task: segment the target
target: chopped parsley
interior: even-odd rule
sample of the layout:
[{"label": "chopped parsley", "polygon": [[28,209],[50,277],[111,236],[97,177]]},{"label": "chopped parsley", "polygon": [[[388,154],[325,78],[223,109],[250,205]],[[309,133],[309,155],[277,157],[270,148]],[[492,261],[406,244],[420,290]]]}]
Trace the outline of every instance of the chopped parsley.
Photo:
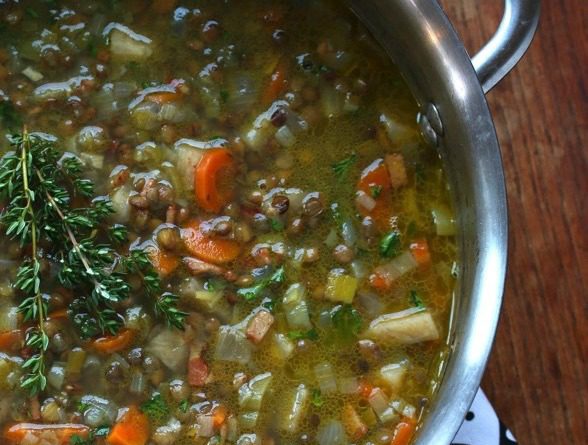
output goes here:
[{"label": "chopped parsley", "polygon": [[388,258],[392,258],[398,256],[400,252],[401,242],[400,238],[400,234],[396,231],[392,231],[386,235],[382,238],[379,244],[379,251],[381,256]]},{"label": "chopped parsley", "polygon": [[189,403],[188,399],[185,399],[180,402],[178,407],[181,412],[185,413],[188,411],[189,407]]},{"label": "chopped parsley", "polygon": [[285,277],[285,273],[284,268],[285,267],[281,266],[273,272],[271,276],[263,279],[255,285],[250,287],[239,289],[236,294],[248,301],[251,301],[260,297],[265,290],[271,285],[283,283]]},{"label": "chopped parsley", "polygon": [[322,397],[321,392],[319,389],[315,389],[312,391],[311,398],[311,404],[316,407],[319,408],[323,405],[324,401]]},{"label": "chopped parsley", "polygon": [[168,417],[170,413],[169,407],[165,401],[160,394],[156,394],[150,399],[141,404],[140,408],[142,412],[148,416],[152,421],[157,422],[161,422],[165,421]]},{"label": "chopped parsley", "polygon": [[411,290],[409,294],[409,298],[412,305],[417,308],[425,308],[425,305],[422,299],[416,290]]},{"label": "chopped parsley", "polygon": [[357,157],[356,153],[352,153],[350,156],[341,160],[331,166],[333,171],[337,177],[340,181],[344,180],[348,174],[349,170],[356,161]]},{"label": "chopped parsley", "polygon": [[359,334],[363,323],[361,316],[358,311],[349,304],[337,305],[331,312],[331,320],[334,327],[342,338],[349,339],[353,338]]},{"label": "chopped parsley", "polygon": [[378,185],[370,185],[369,187],[372,198],[378,198],[382,192],[383,189],[382,186]]},{"label": "chopped parsley", "polygon": [[288,338],[295,341],[299,340],[303,340],[307,339],[312,341],[316,341],[319,339],[319,335],[315,329],[311,329],[307,331],[296,330],[290,331],[287,334]]},{"label": "chopped parsley", "polygon": [[270,218],[269,221],[270,226],[273,231],[276,232],[280,232],[284,230],[284,223],[280,220],[276,218]]}]

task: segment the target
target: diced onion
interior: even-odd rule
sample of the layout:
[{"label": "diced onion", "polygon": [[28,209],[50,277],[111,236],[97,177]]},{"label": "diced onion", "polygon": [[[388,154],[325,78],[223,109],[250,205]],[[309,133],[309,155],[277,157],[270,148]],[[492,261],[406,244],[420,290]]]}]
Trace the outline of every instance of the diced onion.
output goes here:
[{"label": "diced onion", "polygon": [[110,34],[110,49],[113,56],[127,61],[130,60],[137,61],[144,60],[150,57],[153,52],[151,39],[137,33],[126,26],[118,23],[111,23],[105,28],[104,33],[106,35]]},{"label": "diced onion", "polygon": [[144,374],[141,371],[137,370],[132,373],[132,374],[129,386],[129,391],[133,394],[138,395],[143,393],[145,389],[146,385],[146,379]]},{"label": "diced onion", "polygon": [[348,442],[343,425],[339,421],[335,420],[329,420],[319,428],[316,438],[319,445],[347,445]]},{"label": "diced onion", "polygon": [[217,346],[215,352],[215,359],[223,361],[229,361],[244,364],[248,363],[251,359],[251,344],[247,339],[244,333],[237,329],[231,326],[221,326],[219,329]]},{"label": "diced onion", "polygon": [[260,411],[262,402],[265,393],[272,380],[272,375],[269,371],[265,373],[261,374],[254,377],[239,388],[239,405],[242,409],[256,411]]},{"label": "diced onion", "polygon": [[285,125],[276,130],[275,137],[278,142],[281,145],[285,147],[289,147],[293,146],[296,142],[296,137],[286,125]]},{"label": "diced onion", "polygon": [[417,268],[418,264],[410,251],[405,251],[388,263],[380,266],[375,269],[375,272],[391,282],[399,278],[405,274]]},{"label": "diced onion", "polygon": [[31,81],[36,82],[44,78],[43,74],[42,74],[31,67],[29,66],[22,71],[23,76],[24,75],[31,80]]},{"label": "diced onion", "polygon": [[188,356],[188,346],[181,332],[170,329],[164,329],[150,341],[147,347],[147,351],[159,358],[166,367],[173,371],[178,372],[185,368]]},{"label": "diced onion", "polygon": [[244,412],[240,414],[239,415],[239,422],[240,426],[244,429],[253,429],[256,425],[259,414],[259,412],[255,411],[252,411],[248,412]]},{"label": "diced onion", "polygon": [[341,235],[345,243],[348,247],[352,247],[356,244],[358,236],[357,231],[353,222],[351,218],[346,218],[341,225]]},{"label": "diced onion", "polygon": [[273,345],[275,353],[281,361],[285,361],[293,352],[295,347],[291,340],[289,340],[287,336],[281,333],[276,333],[273,337]]},{"label": "diced onion", "polygon": [[437,235],[442,236],[451,236],[455,235],[456,231],[455,225],[455,221],[452,214],[449,209],[445,206],[440,205],[433,208],[431,212]]},{"label": "diced onion", "polygon": [[299,427],[301,419],[303,418],[309,399],[309,391],[304,384],[300,384],[295,390],[287,402],[290,405],[281,419],[280,426],[282,430],[288,433],[293,433],[297,431]]},{"label": "diced onion", "polygon": [[372,392],[369,397],[368,402],[382,423],[386,423],[392,420],[396,417],[396,414],[384,392],[379,388],[375,388]]},{"label": "diced onion", "polygon": [[290,328],[308,330],[312,328],[310,320],[306,301],[305,300],[305,286],[299,283],[294,283],[287,290],[283,300],[283,306],[285,310],[288,323]]},{"label": "diced onion", "polygon": [[384,308],[384,304],[381,299],[376,293],[364,290],[358,292],[357,299],[358,303],[364,308],[366,313],[372,318],[377,316],[381,314]]},{"label": "diced onion", "polygon": [[321,392],[325,394],[333,393],[337,391],[337,385],[334,372],[332,366],[326,362],[318,364],[314,367],[314,373],[320,388]]},{"label": "diced onion", "polygon": [[214,418],[209,415],[199,415],[197,418],[197,423],[199,426],[198,432],[198,436],[203,437],[211,437],[215,434],[214,429]]},{"label": "diced onion", "polygon": [[397,392],[401,388],[408,369],[408,360],[403,360],[397,363],[393,363],[383,366],[380,370],[380,376],[382,380],[386,382],[389,388],[393,391]]}]

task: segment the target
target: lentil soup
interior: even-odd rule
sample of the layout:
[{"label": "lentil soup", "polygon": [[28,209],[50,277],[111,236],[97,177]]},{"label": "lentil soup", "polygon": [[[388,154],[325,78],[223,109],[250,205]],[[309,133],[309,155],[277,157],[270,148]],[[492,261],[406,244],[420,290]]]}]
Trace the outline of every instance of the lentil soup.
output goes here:
[{"label": "lentil soup", "polygon": [[358,20],[337,1],[115,1],[0,1],[0,270],[0,420],[2,443],[27,445],[314,444],[326,445],[367,444],[405,445],[410,443],[439,382],[447,352],[447,335],[456,270],[455,228],[447,184],[437,152],[422,141],[416,125],[417,106],[399,73]]}]

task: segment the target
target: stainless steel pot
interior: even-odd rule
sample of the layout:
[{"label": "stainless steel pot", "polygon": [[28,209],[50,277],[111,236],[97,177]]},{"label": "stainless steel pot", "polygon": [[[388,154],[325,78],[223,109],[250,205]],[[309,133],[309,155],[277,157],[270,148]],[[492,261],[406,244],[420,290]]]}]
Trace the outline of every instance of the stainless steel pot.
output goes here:
[{"label": "stainless steel pot", "polygon": [[504,16],[497,32],[475,57],[470,59],[450,22],[434,0],[350,0],[351,7],[379,41],[402,71],[420,107],[419,122],[425,138],[438,147],[448,172],[458,219],[461,269],[455,295],[456,305],[451,325],[449,343],[452,350],[438,392],[422,427],[417,435],[416,444],[448,445],[460,426],[479,386],[494,338],[502,299],[507,257],[507,211],[504,178],[498,142],[490,113],[484,95],[513,68],[529,46],[537,26],[540,6],[540,0],[506,0]]}]

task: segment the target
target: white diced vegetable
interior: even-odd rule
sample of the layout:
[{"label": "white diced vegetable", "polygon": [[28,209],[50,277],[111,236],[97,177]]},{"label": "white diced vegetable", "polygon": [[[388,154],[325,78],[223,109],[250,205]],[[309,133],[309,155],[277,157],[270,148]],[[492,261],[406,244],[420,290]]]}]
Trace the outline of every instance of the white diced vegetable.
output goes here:
[{"label": "white diced vegetable", "polygon": [[246,410],[259,411],[264,395],[272,380],[272,375],[269,371],[265,373],[261,374],[254,377],[239,388],[239,402],[240,408]]},{"label": "white diced vegetable", "polygon": [[207,143],[190,139],[181,139],[174,144],[174,151],[176,156],[176,160],[175,164],[180,172],[180,176],[183,180],[183,185],[186,190],[194,190],[194,172],[207,147]]},{"label": "white diced vegetable", "polygon": [[287,408],[284,415],[281,420],[280,426],[281,430],[287,433],[295,433],[298,429],[300,425],[300,422],[304,415],[307,408],[310,393],[304,384],[300,384],[291,395],[287,398]]},{"label": "white diced vegetable", "polygon": [[380,369],[379,374],[382,379],[388,386],[392,391],[397,391],[401,388],[408,369],[408,360],[403,360],[397,363],[392,363],[384,366]]},{"label": "white diced vegetable", "polygon": [[321,392],[325,394],[337,392],[337,384],[334,372],[332,367],[329,363],[325,362],[315,365],[314,370],[315,376],[321,391]]},{"label": "white diced vegetable", "polygon": [[230,361],[245,364],[251,360],[251,344],[247,339],[242,331],[231,326],[222,326],[219,328],[218,339],[215,352],[215,359],[223,361]]},{"label": "white diced vegetable", "polygon": [[188,346],[181,332],[177,330],[168,329],[164,329],[151,340],[146,348],[148,352],[154,355],[161,360],[163,364],[171,370],[177,372],[184,370],[187,361],[189,350]]},{"label": "white diced vegetable", "polygon": [[438,205],[433,208],[431,212],[437,235],[442,236],[451,236],[455,235],[456,231],[455,225],[455,221],[451,212],[448,207],[442,205]]},{"label": "white diced vegetable", "polygon": [[63,384],[65,379],[66,373],[64,364],[59,362],[55,362],[51,367],[48,373],[47,377],[47,381],[49,385],[58,390],[61,390]]},{"label": "white diced vegetable", "polygon": [[152,439],[156,445],[171,445],[175,443],[179,436],[181,432],[182,426],[179,420],[172,417],[167,423],[156,428],[152,435]]},{"label": "white diced vegetable", "polygon": [[284,147],[289,147],[293,146],[296,142],[296,137],[286,125],[285,125],[276,130],[275,137],[278,143]]},{"label": "white diced vegetable", "polygon": [[316,438],[319,445],[347,445],[348,442],[343,425],[339,421],[331,420],[320,426]]},{"label": "white diced vegetable", "polygon": [[351,304],[356,293],[358,281],[355,277],[341,273],[338,270],[330,271],[327,281],[325,292],[325,297],[329,300],[344,303]]},{"label": "white diced vegetable", "polygon": [[435,340],[439,338],[439,332],[430,312],[419,308],[411,308],[400,312],[385,314],[373,320],[365,333],[366,337],[377,341],[405,344],[411,344],[431,340]]},{"label": "white diced vegetable", "polygon": [[246,429],[253,429],[257,422],[259,415],[259,411],[251,411],[245,412],[239,414],[238,418],[241,428]]},{"label": "white diced vegetable", "polygon": [[199,427],[198,432],[198,437],[211,437],[215,434],[214,427],[214,420],[213,416],[209,415],[198,415],[197,418],[197,423]]},{"label": "white diced vegetable", "polygon": [[283,305],[288,323],[291,329],[301,329],[308,330],[313,328],[309,317],[307,305],[305,298],[305,286],[299,283],[297,283],[290,286],[286,292],[283,301]]},{"label": "white diced vegetable", "polygon": [[113,57],[126,61],[141,61],[150,57],[153,53],[152,40],[147,37],[133,31],[126,26],[118,23],[113,23],[104,30],[106,34],[110,33],[110,49]]},{"label": "white diced vegetable", "polygon": [[393,408],[390,405],[389,399],[383,391],[379,388],[375,388],[370,395],[368,399],[368,402],[382,423],[386,423],[391,421],[395,419],[397,415]]},{"label": "white diced vegetable", "polygon": [[285,335],[281,333],[277,333],[273,335],[273,346],[272,350],[279,360],[286,361],[294,351],[295,347],[294,343]]},{"label": "white diced vegetable", "polygon": [[411,128],[401,123],[390,115],[386,113],[382,113],[380,116],[380,124],[382,125],[391,141],[393,142],[397,142],[412,136],[414,132]]},{"label": "white diced vegetable", "polygon": [[18,314],[19,314],[17,306],[8,306],[4,305],[0,307],[0,332],[13,330],[17,329],[18,325]]},{"label": "white diced vegetable", "polygon": [[128,203],[129,196],[132,190],[130,184],[125,184],[112,192],[110,198],[114,212],[110,217],[114,222],[122,224],[129,222],[130,212],[130,206]]},{"label": "white diced vegetable", "polygon": [[260,445],[261,443],[261,438],[255,434],[243,434],[237,439],[236,444],[237,445]]},{"label": "white diced vegetable", "polygon": [[376,201],[370,196],[363,191],[357,191],[355,201],[357,207],[366,211],[370,212],[374,209],[376,205]]},{"label": "white diced vegetable", "polygon": [[31,80],[31,81],[36,82],[44,78],[43,74],[42,74],[31,67],[29,66],[22,71],[23,76],[24,75]]},{"label": "white diced vegetable", "polygon": [[343,377],[339,378],[338,385],[339,391],[343,394],[354,394],[358,392],[360,386],[358,378],[353,376],[351,377]]},{"label": "white diced vegetable", "polygon": [[390,283],[396,280],[405,274],[417,268],[418,264],[414,257],[410,251],[405,251],[388,263],[382,265],[375,268],[374,272]]}]

